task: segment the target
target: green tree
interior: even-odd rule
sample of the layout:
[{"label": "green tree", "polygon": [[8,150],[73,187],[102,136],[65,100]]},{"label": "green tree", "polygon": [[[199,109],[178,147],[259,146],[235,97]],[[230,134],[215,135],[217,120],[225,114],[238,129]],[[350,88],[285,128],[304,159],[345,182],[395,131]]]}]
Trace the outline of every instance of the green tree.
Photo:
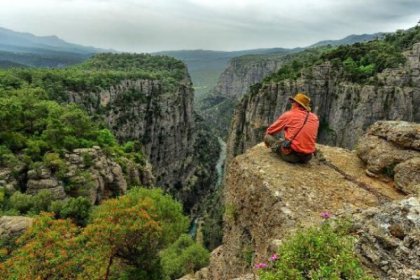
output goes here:
[{"label": "green tree", "polygon": [[189,235],[183,234],[178,240],[166,249],[160,253],[161,257],[161,263],[163,272],[165,279],[176,279],[181,277],[186,274],[191,273],[207,265],[209,261],[209,252],[204,248],[200,245],[194,242]]},{"label": "green tree", "polygon": [[85,263],[84,276],[93,279],[109,279],[113,275],[118,275],[123,272],[137,267],[138,279],[152,279],[151,275],[159,275],[159,259],[158,252],[178,238],[181,233],[185,232],[188,226],[188,219],[182,215],[182,207],[169,196],[164,194],[158,189],[148,189],[134,188],[125,195],[119,198],[107,200],[93,211],[91,222],[83,232],[83,238],[88,252],[84,257],[83,262]]},{"label": "green tree", "polygon": [[11,257],[4,262],[0,264],[0,279],[38,279],[42,280],[46,279],[50,280],[57,279],[76,279],[80,269],[80,265],[78,256],[80,248],[76,238],[80,230],[68,220],[57,220],[53,219],[51,214],[44,213],[34,220],[33,224],[17,241],[18,248],[13,252]]}]

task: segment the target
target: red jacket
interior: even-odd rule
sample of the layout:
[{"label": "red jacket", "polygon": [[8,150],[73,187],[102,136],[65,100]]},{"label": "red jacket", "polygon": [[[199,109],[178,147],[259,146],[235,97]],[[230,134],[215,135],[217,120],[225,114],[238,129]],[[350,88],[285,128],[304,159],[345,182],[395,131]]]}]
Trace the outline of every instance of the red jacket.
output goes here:
[{"label": "red jacket", "polygon": [[[307,111],[300,107],[296,107],[284,113],[267,129],[266,133],[272,135],[278,133],[284,129],[285,134],[285,138],[289,140],[297,133],[302,126],[306,117]],[[313,153],[316,149],[315,145],[318,131],[319,123],[318,117],[313,113],[309,113],[308,119],[306,123],[302,129],[293,141],[291,145],[292,149],[298,152],[308,154]]]}]

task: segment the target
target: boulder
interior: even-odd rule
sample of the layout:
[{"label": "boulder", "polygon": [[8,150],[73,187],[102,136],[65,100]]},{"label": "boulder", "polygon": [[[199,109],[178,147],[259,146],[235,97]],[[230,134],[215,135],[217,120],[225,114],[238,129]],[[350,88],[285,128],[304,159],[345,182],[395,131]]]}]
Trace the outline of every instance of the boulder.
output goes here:
[{"label": "boulder", "polygon": [[400,121],[379,121],[370,127],[365,135],[361,137],[356,148],[357,154],[366,164],[367,173],[373,176],[383,174],[394,179],[396,187],[406,193],[420,195],[420,177],[419,173],[420,167],[420,124]]},{"label": "boulder", "polygon": [[33,219],[28,217],[18,216],[3,216],[1,217],[0,218],[0,240],[8,240],[16,238],[22,234],[26,229],[32,225]]}]

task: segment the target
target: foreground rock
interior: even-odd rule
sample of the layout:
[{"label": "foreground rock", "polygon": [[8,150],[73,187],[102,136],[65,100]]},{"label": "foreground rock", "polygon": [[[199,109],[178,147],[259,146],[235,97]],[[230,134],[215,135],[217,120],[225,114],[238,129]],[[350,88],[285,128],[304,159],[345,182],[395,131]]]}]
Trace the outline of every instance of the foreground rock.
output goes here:
[{"label": "foreground rock", "polygon": [[372,176],[384,174],[395,179],[395,186],[404,192],[410,194],[420,194],[420,124],[400,121],[380,121],[371,126],[368,130],[366,135],[361,138],[357,147],[357,154],[367,165],[367,173]]},{"label": "foreground rock", "polygon": [[403,199],[403,197],[391,184],[366,176],[364,170],[365,166],[355,153],[343,149],[324,146],[319,146],[320,155],[305,165],[293,165],[282,161],[261,143],[233,160],[226,174],[225,189],[225,222],[223,244],[211,262],[209,269],[209,279],[230,279],[251,273],[254,264],[266,260],[283,238],[293,233],[301,227],[307,227],[321,223],[320,212],[329,211],[337,215],[354,212],[371,207],[375,207],[388,201]]},{"label": "foreground rock", "polygon": [[371,269],[381,279],[393,279],[397,280],[420,279],[420,202],[416,197],[404,200],[386,204],[377,208],[371,208],[355,216],[355,224],[359,238],[356,244],[356,250],[364,265]]}]

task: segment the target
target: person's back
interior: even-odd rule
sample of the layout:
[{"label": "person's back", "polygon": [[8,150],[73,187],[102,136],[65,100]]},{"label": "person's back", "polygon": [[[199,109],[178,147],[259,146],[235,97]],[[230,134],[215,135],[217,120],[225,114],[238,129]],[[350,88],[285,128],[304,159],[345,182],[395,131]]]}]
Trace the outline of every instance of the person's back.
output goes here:
[{"label": "person's back", "polygon": [[[273,151],[277,153],[286,161],[295,163],[299,162],[303,163],[309,161],[316,149],[316,140],[318,131],[319,123],[318,117],[313,113],[310,112],[311,110],[309,106],[310,98],[300,92],[295,97],[291,98],[292,104],[292,109],[283,114],[267,129],[264,141],[268,147],[272,148]],[[273,136],[282,131],[283,129],[285,139],[278,140]]]}]

